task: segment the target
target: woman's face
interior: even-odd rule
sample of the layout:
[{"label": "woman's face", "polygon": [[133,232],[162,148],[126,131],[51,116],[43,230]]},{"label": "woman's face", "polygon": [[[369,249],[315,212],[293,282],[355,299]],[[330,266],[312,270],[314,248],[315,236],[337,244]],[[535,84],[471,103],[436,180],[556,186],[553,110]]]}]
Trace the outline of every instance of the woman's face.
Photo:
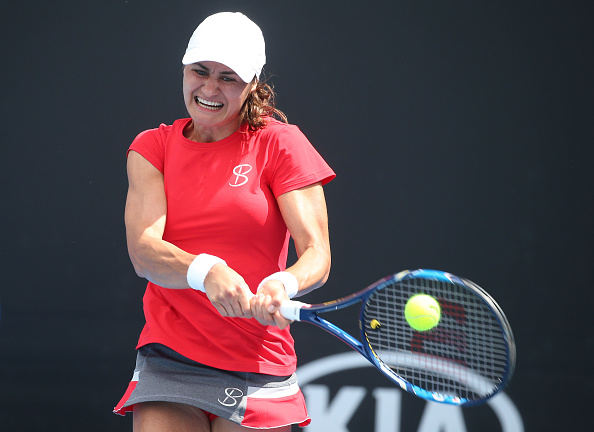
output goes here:
[{"label": "woman's face", "polygon": [[185,103],[189,114],[193,121],[193,131],[188,138],[200,141],[217,141],[230,135],[238,129],[240,125],[239,113],[243,104],[254,87],[254,83],[244,83],[234,71],[221,63],[206,61],[184,66],[183,91]]}]

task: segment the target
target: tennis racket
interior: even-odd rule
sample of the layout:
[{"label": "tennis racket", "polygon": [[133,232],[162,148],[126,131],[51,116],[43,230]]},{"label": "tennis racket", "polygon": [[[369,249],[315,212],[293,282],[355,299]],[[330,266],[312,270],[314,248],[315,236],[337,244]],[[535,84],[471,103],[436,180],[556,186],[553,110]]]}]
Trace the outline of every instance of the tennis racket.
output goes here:
[{"label": "tennis racket", "polygon": [[[441,271],[420,269],[412,271],[405,271],[383,278],[359,292],[343,298],[321,304],[311,305],[296,301],[284,301],[279,311],[287,319],[311,323],[339,338],[370,361],[378,370],[404,390],[424,399],[448,404],[469,406],[483,403],[507,385],[512,375],[515,364],[515,344],[511,328],[503,312],[492,297],[475,283]],[[405,319],[404,308],[409,298],[420,293],[429,295],[438,301],[441,309],[441,316],[436,327],[422,332],[412,329]],[[331,312],[354,304],[362,301],[359,319],[361,335],[359,340],[319,316],[320,313]]]}]

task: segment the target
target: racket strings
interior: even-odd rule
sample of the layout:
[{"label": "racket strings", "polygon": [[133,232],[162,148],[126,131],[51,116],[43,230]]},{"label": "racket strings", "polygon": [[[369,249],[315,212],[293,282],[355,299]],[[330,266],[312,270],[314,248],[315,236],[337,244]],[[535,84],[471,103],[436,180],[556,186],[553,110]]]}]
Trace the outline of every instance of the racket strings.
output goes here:
[{"label": "racket strings", "polygon": [[[431,392],[472,400],[481,399],[495,391],[506,372],[508,351],[507,344],[498,322],[490,308],[474,293],[464,286],[454,283],[417,278],[395,282],[388,282],[368,299],[363,310],[364,333],[368,343],[384,364],[411,384]],[[411,296],[420,293],[427,294],[437,299],[441,308],[440,322],[434,329],[424,332],[414,331],[407,323],[403,312],[406,303]],[[375,319],[375,326],[370,325]]]}]

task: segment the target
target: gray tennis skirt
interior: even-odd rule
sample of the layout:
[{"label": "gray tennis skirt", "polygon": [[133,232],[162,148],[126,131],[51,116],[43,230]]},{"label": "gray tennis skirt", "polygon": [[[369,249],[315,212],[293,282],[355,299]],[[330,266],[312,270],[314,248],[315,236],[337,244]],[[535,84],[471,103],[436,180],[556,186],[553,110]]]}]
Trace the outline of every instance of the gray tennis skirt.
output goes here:
[{"label": "gray tennis skirt", "polygon": [[294,424],[298,424],[303,427],[310,423],[303,395],[298,385],[296,375],[280,377],[256,373],[236,372],[217,369],[195,362],[160,344],[151,344],[139,348],[133,377],[123,397],[114,409],[114,413],[122,415],[133,410],[133,406],[138,403],[153,401],[175,402],[195,406],[207,412],[211,420],[217,416],[247,427],[260,429],[273,428]]}]

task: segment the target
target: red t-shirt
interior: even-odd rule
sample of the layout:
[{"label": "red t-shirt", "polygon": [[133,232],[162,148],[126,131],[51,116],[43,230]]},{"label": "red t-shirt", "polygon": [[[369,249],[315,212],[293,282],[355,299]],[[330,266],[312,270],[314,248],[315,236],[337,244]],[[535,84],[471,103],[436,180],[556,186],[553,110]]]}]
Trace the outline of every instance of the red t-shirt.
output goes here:
[{"label": "red t-shirt", "polygon": [[[141,133],[129,148],[139,153],[163,173],[167,205],[167,216],[163,239],[192,254],[208,253],[224,259],[230,267],[239,273],[254,292],[262,279],[272,273],[285,270],[288,252],[289,234],[276,202],[278,195],[319,182],[326,183],[335,177],[334,173],[297,127],[273,120],[263,129],[252,133],[244,127],[225,139],[212,143],[198,143],[185,138],[182,131],[191,119],[183,119]],[[222,317],[212,305],[204,293],[190,289],[167,289],[149,282],[143,299],[146,322],[137,347],[150,343],[161,343],[198,362],[221,369],[262,373],[281,376],[293,373],[296,368],[296,358],[292,338],[288,329],[282,330],[272,326],[263,326],[254,319]]]}]

